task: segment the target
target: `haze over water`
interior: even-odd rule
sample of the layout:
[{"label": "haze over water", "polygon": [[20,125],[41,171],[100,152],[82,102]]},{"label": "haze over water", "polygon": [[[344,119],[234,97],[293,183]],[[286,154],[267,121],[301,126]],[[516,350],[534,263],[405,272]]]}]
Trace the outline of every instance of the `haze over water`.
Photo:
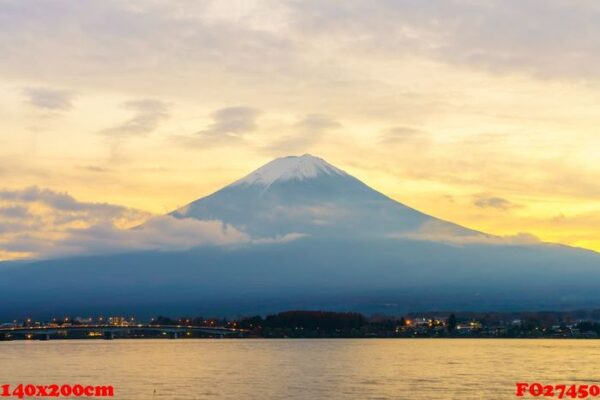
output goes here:
[{"label": "haze over water", "polygon": [[600,375],[595,368],[600,352],[600,343],[596,341],[552,340],[489,340],[483,339],[445,340],[441,339],[363,340],[292,340],[215,339],[211,340],[158,340],[20,341],[0,343],[0,378],[3,384],[64,384],[114,385],[116,399],[138,400],[157,399],[459,399],[515,399],[515,382],[568,383],[594,384],[600,382]]}]

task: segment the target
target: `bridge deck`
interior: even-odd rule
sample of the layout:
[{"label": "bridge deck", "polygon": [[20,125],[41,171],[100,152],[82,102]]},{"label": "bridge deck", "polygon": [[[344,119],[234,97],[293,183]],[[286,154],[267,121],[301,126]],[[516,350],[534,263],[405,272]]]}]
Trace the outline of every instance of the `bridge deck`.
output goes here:
[{"label": "bridge deck", "polygon": [[0,334],[53,334],[61,332],[98,332],[109,333],[134,331],[159,332],[175,333],[190,332],[195,332],[210,333],[222,335],[231,334],[242,334],[248,332],[247,330],[231,328],[183,325],[157,325],[140,324],[136,325],[125,326],[105,325],[84,325],[54,326],[16,327],[0,327]]}]

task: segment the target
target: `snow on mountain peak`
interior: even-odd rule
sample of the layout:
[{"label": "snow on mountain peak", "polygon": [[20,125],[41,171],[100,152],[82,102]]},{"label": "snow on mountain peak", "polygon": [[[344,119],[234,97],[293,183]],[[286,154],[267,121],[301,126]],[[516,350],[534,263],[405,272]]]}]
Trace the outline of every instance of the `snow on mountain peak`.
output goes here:
[{"label": "snow on mountain peak", "polygon": [[347,176],[345,172],[337,168],[320,158],[307,154],[300,156],[288,156],[275,159],[256,170],[245,177],[235,182],[233,185],[251,185],[256,184],[265,186],[269,186],[275,182],[280,182],[292,180],[302,180],[316,177],[320,175],[336,175]]}]

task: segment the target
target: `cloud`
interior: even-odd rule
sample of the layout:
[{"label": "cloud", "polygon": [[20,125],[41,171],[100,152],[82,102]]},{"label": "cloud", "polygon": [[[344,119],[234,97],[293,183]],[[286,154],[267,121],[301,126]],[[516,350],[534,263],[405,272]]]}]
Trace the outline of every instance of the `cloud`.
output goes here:
[{"label": "cloud", "polygon": [[424,224],[416,230],[411,232],[399,232],[388,235],[389,238],[437,242],[456,245],[482,244],[495,245],[528,245],[542,243],[534,234],[520,232],[514,235],[497,236],[473,231],[467,234],[459,229],[447,224],[442,224],[436,221],[431,221]]},{"label": "cloud", "polygon": [[78,168],[84,171],[95,173],[104,173],[111,172],[111,170],[112,169],[101,166],[95,165],[82,165],[84,166],[79,166]]},{"label": "cloud", "polygon": [[44,205],[51,209],[64,212],[79,213],[91,213],[108,217],[115,218],[124,216],[131,212],[135,215],[144,215],[144,213],[124,207],[105,203],[83,202],[77,200],[67,193],[32,186],[24,189],[14,190],[4,189],[0,190],[0,201],[22,203],[28,204],[35,203]]},{"label": "cloud", "polygon": [[299,233],[290,233],[270,238],[263,238],[253,239],[252,242],[254,244],[269,244],[286,243],[304,238],[308,236],[307,234]]},{"label": "cloud", "polygon": [[214,111],[211,115],[213,122],[206,128],[191,135],[181,135],[173,137],[174,141],[185,146],[209,146],[217,144],[231,144],[240,141],[244,135],[257,129],[257,119],[261,115],[261,111],[251,107],[239,106],[224,108]]},{"label": "cloud", "polygon": [[260,114],[259,110],[249,107],[238,106],[219,109],[210,115],[214,121],[207,129],[198,132],[199,135],[206,137],[238,137],[248,132],[254,131],[257,127],[256,120]]},{"label": "cloud", "polygon": [[217,220],[199,220],[188,218],[181,219],[170,216],[153,216],[146,212],[112,204],[81,202],[66,193],[34,187],[20,190],[0,190],[0,256],[8,258],[45,258],[74,255],[109,254],[131,251],[156,250],[165,251],[178,251],[200,246],[219,246],[284,243],[302,238],[304,234],[292,233],[272,238],[266,237],[254,238],[236,227]]},{"label": "cloud", "polygon": [[567,79],[598,79],[600,75],[592,66],[599,63],[600,33],[600,9],[594,1],[551,0],[542,2],[534,0],[445,1],[427,2],[409,0],[377,2],[354,0],[342,4],[314,1],[289,2],[292,27],[297,31],[310,32],[312,38],[320,38],[334,44],[333,48],[372,56],[411,58],[417,56],[439,62],[501,73],[520,73],[548,78]]},{"label": "cloud", "polygon": [[71,109],[73,107],[72,100],[74,96],[73,92],[42,87],[29,87],[22,90],[29,104],[37,108],[53,111],[62,111]]},{"label": "cloud", "polygon": [[235,80],[215,81],[211,77],[240,73],[246,76],[255,76],[262,73],[272,76],[289,68],[297,69],[292,60],[296,58],[290,50],[294,43],[291,39],[275,33],[282,21],[282,6],[275,3],[261,3],[223,7],[216,2],[158,1],[135,4],[130,2],[96,1],[82,2],[74,5],[69,1],[60,0],[50,3],[39,4],[35,2],[10,0],[0,10],[0,53],[3,57],[0,66],[0,74],[30,79],[67,80],[97,87],[121,90],[137,88],[138,92],[170,86],[174,95],[183,91],[198,93],[210,97],[229,87],[237,87]]},{"label": "cloud", "polygon": [[[430,135],[414,135],[403,136],[389,145],[372,147],[372,157],[354,160],[360,167],[388,173],[399,179],[430,182],[443,185],[454,190],[472,192],[473,188],[481,187],[484,197],[496,197],[484,194],[498,192],[531,197],[538,197],[542,201],[557,197],[587,199],[597,198],[600,194],[599,186],[593,184],[593,180],[597,179],[599,170],[593,163],[584,161],[574,156],[578,151],[565,151],[550,144],[553,140],[543,144],[554,148],[549,152],[540,151],[539,137],[517,135],[508,131],[503,133],[476,132],[467,134],[449,134],[441,138]],[[379,140],[384,140],[387,131],[384,131]],[[560,137],[557,143],[568,145]],[[398,151],[402,151],[402,158],[397,158]],[[513,203],[513,209],[522,206]]]},{"label": "cloud", "polygon": [[[62,0],[42,3],[10,0],[0,11],[0,74],[17,79],[45,79],[49,82],[67,82],[74,87],[83,86],[137,93],[160,91],[174,97],[183,93],[187,99],[195,95],[215,101],[236,101],[265,108],[276,104],[285,107],[302,104],[295,112],[312,109],[337,113],[341,109],[349,113],[373,114],[387,107],[389,115],[401,108],[432,108],[430,102],[439,101],[441,93],[434,93],[436,101],[400,100],[398,94],[413,85],[411,72],[420,67],[414,60],[435,65],[440,79],[448,71],[443,66],[470,71],[474,69],[505,75],[518,74],[562,80],[600,79],[600,72],[594,66],[600,62],[600,11],[593,1],[550,0],[542,2],[534,0],[444,1],[428,2],[409,0],[372,2],[364,0],[345,1],[341,4],[319,1],[255,1],[233,6],[213,2],[153,1],[134,5],[129,2],[100,1],[72,2]],[[400,64],[407,67],[390,76],[380,72],[393,70]]]},{"label": "cloud", "polygon": [[494,196],[480,195],[476,195],[473,201],[474,205],[480,208],[489,208],[496,209],[504,211],[508,210],[512,208],[518,207],[517,205],[504,198]]},{"label": "cloud", "polygon": [[381,143],[386,144],[400,144],[413,143],[418,142],[427,145],[429,140],[429,134],[422,130],[416,128],[404,126],[396,126],[384,130],[380,136]]},{"label": "cloud", "polygon": [[143,99],[124,103],[123,107],[133,112],[133,116],[129,119],[120,124],[108,129],[101,131],[101,133],[110,137],[144,136],[152,132],[158,128],[160,122],[169,117],[167,112],[168,108],[167,104],[161,101],[150,99]]},{"label": "cloud", "polygon": [[18,206],[10,206],[8,207],[0,207],[0,218],[12,220],[25,218],[29,213],[28,207]]},{"label": "cloud", "polygon": [[[107,203],[84,202],[76,200],[69,194],[36,187],[30,187],[25,189],[13,190],[4,189],[0,191],[0,249],[5,253],[17,250],[27,256],[36,256],[45,254],[50,249],[54,248],[74,229],[85,229],[95,225],[111,224],[118,228],[126,228],[140,223],[149,218],[150,214],[144,211]],[[27,243],[32,244],[28,249]]]},{"label": "cloud", "polygon": [[295,126],[300,130],[308,133],[313,132],[320,132],[341,127],[341,124],[337,121],[329,116],[320,114],[309,114],[299,121]]},{"label": "cloud", "polygon": [[242,232],[219,221],[202,221],[190,219],[178,219],[168,216],[156,216],[146,221],[143,226],[133,229],[127,229],[119,228],[109,221],[105,221],[86,227],[71,227],[49,236],[51,232],[35,231],[23,231],[23,226],[14,226],[22,231],[17,234],[9,235],[5,232],[0,238],[0,252],[26,254],[30,257],[41,258],[76,255],[111,254],[130,251],[156,250],[163,251],[172,251],[183,250],[205,245],[228,245],[246,243],[251,243],[250,237]]},{"label": "cloud", "polygon": [[328,115],[318,114],[308,114],[291,126],[291,133],[286,135],[279,139],[274,141],[274,143],[266,147],[267,152],[274,153],[278,155],[285,154],[308,152],[312,146],[316,144],[328,131],[340,128],[342,125],[336,120]]},{"label": "cloud", "polygon": [[45,256],[61,256],[71,254],[110,254],[127,251],[139,251],[148,250],[171,251],[184,250],[199,246],[214,245],[231,245],[251,242],[249,236],[233,227],[216,220],[210,221],[203,221],[191,219],[179,219],[169,216],[155,216],[146,221],[142,226],[134,229],[120,229],[109,223],[99,224],[83,229],[70,229],[67,233],[66,237],[58,242],[56,247],[45,252]]}]

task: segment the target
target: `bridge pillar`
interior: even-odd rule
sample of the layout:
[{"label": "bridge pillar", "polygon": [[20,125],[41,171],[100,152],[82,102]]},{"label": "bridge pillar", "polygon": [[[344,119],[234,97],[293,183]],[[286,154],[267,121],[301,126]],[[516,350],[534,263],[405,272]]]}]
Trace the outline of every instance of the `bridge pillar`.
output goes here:
[{"label": "bridge pillar", "polygon": [[103,335],[103,338],[106,340],[110,340],[114,339],[114,332],[110,331],[105,331]]}]

